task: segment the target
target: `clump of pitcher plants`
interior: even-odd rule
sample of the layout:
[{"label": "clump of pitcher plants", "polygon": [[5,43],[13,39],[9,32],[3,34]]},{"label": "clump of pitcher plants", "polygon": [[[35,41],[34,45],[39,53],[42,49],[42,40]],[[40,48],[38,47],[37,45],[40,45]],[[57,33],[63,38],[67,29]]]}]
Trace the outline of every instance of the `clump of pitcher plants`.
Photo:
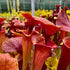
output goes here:
[{"label": "clump of pitcher plants", "polygon": [[[67,7],[63,8],[61,12],[59,11],[59,7],[62,5],[57,5],[56,13],[54,12],[53,11],[52,16],[51,20],[52,18],[51,22],[50,19],[48,20],[43,17],[41,17],[31,16],[31,15],[27,13],[23,13],[22,15],[24,19],[25,20],[15,20],[15,18],[7,22],[9,23],[5,24],[4,24],[5,19],[4,18],[0,18],[0,70],[66,70],[70,63],[70,37],[68,37],[70,32],[70,21],[68,17],[65,12]],[[54,21],[55,16],[56,18]]]}]

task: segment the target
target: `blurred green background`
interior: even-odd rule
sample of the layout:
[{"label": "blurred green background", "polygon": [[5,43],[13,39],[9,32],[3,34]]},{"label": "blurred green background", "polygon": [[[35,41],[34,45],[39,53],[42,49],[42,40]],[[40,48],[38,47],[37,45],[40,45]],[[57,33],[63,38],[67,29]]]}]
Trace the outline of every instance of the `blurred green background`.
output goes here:
[{"label": "blurred green background", "polygon": [[[55,5],[59,5],[60,4],[60,0],[35,0],[35,7],[36,11],[38,9],[46,9],[50,10],[51,9],[55,9]],[[31,0],[19,0],[20,2],[20,10],[30,11],[31,9]],[[7,0],[1,0],[0,4],[1,12],[6,12],[7,10]],[[62,0],[62,9],[64,6],[68,6],[70,9],[70,0]],[[17,0],[15,0],[15,9],[17,6],[16,7],[17,4]],[[11,0],[12,2],[12,6],[13,4],[13,0]],[[8,0],[9,2],[10,3],[10,0]],[[9,4],[9,5],[10,5],[11,4]]]}]

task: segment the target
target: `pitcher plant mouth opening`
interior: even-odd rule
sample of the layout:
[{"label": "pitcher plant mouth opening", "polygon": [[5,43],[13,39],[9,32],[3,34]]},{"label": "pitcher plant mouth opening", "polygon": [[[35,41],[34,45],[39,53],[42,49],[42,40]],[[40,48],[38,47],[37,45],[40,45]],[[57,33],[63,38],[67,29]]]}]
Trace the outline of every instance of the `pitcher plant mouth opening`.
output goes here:
[{"label": "pitcher plant mouth opening", "polygon": [[70,49],[70,37],[65,37],[63,40],[64,45],[68,48]]},{"label": "pitcher plant mouth opening", "polygon": [[58,67],[57,70],[66,70],[67,67],[70,63],[70,37],[65,37],[63,40],[63,44],[61,54],[59,61]]}]

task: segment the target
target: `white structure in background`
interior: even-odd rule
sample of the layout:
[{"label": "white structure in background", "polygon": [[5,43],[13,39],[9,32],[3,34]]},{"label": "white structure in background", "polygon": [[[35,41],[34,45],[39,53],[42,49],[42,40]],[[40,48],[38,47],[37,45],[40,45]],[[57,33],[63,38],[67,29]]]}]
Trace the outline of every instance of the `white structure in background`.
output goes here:
[{"label": "white structure in background", "polygon": [[[62,0],[60,0],[60,5],[62,5]],[[61,8],[60,6],[60,10],[61,12]]]},{"label": "white structure in background", "polygon": [[35,0],[31,0],[31,4],[32,14],[33,17],[35,14]]}]

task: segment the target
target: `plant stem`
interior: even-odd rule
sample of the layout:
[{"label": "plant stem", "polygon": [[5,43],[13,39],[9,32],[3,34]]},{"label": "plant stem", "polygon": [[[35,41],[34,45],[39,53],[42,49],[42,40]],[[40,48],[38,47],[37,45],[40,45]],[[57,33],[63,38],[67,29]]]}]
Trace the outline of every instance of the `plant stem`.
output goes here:
[{"label": "plant stem", "polygon": [[8,0],[7,1],[7,7],[9,13],[9,4]]},{"label": "plant stem", "polygon": [[11,0],[10,1],[11,13],[12,11],[12,5]]}]

